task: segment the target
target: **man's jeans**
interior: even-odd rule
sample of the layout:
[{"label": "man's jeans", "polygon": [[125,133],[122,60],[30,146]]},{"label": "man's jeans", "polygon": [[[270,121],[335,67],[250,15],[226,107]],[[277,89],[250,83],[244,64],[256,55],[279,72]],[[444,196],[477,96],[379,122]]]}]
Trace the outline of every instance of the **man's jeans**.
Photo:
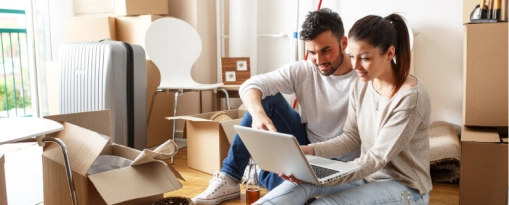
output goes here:
[{"label": "man's jeans", "polygon": [[[289,134],[295,136],[300,145],[306,145],[310,143],[307,137],[306,127],[301,122],[300,114],[289,105],[281,93],[279,93],[273,96],[268,96],[262,100],[262,105],[267,115],[272,121],[278,132]],[[223,162],[221,172],[222,172],[238,181],[240,181],[250,158],[250,154],[237,134],[236,134],[230,147],[227,158]],[[269,190],[271,190],[283,182],[284,180],[279,177],[279,173],[273,173],[261,170],[259,175],[260,183]],[[247,111],[240,124],[241,126],[252,127],[252,117]]]}]

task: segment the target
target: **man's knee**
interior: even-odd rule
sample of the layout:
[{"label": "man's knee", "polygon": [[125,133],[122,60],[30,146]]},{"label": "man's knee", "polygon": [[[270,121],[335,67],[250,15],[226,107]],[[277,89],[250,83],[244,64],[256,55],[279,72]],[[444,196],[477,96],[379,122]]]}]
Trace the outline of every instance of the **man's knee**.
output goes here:
[{"label": "man's knee", "polygon": [[286,102],[286,100],[281,93],[278,93],[272,96],[267,96],[262,100],[262,104],[266,104],[279,103]]}]

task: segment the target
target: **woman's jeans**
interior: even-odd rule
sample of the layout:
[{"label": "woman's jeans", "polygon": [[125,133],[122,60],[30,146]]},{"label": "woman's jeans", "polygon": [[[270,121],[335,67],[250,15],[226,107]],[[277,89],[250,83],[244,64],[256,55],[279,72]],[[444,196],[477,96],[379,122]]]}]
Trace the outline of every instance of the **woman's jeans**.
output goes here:
[{"label": "woman's jeans", "polygon": [[[308,183],[303,183],[299,184],[286,181],[268,193],[256,202],[255,204],[283,205],[288,204],[304,204],[310,197],[317,197],[317,199],[310,204],[326,204],[335,205],[352,204],[350,205],[379,204],[390,205],[395,204],[412,204],[427,205],[429,202],[429,193],[421,195],[414,189],[408,188],[398,181],[392,180],[380,182],[367,182],[365,179],[356,181],[335,186],[321,186]],[[410,203],[406,202],[402,203],[402,191],[408,191],[410,196]]]},{"label": "woman's jeans", "polygon": [[[300,114],[287,103],[286,99],[282,96],[281,92],[273,96],[268,96],[261,101],[264,109],[267,115],[272,121],[278,132],[289,134],[293,135],[296,138],[300,145],[305,145],[309,144],[305,124],[301,123]],[[242,177],[250,158],[250,154],[237,134],[236,134],[230,147],[227,158],[223,162],[221,172],[223,172],[227,175],[239,181]],[[260,183],[269,190],[271,190],[283,182],[284,180],[278,176],[279,173],[273,173],[261,170],[259,175]],[[240,124],[241,126],[252,127],[252,117],[247,111]]]}]

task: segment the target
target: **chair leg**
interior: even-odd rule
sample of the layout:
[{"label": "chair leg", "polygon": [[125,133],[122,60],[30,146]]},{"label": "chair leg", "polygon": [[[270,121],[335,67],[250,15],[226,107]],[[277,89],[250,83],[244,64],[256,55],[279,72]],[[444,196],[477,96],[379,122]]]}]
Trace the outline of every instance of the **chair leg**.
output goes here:
[{"label": "chair leg", "polygon": [[68,185],[70,190],[71,198],[73,202],[73,205],[77,205],[78,203],[77,196],[75,190],[71,167],[69,159],[68,154],[67,148],[64,142],[57,138],[51,137],[42,137],[41,141],[44,142],[52,142],[57,143],[60,147],[63,155],[64,165],[68,181]]},{"label": "chair leg", "polygon": [[199,93],[199,113],[202,113],[202,91],[198,91]]},{"label": "chair leg", "polygon": [[147,119],[147,130],[148,128],[151,117],[151,113],[153,108],[153,106],[156,96],[156,94],[160,91],[156,91],[153,95],[151,103],[149,110],[149,113]]},{"label": "chair leg", "polygon": [[226,89],[222,88],[219,89],[224,92],[226,98],[227,108],[229,111],[230,109],[230,104],[228,92],[227,93]]},{"label": "chair leg", "polygon": [[[175,94],[174,107],[174,118],[176,115],[177,111],[178,97],[179,93],[178,90]],[[173,131],[172,140],[175,141],[176,127],[176,119],[174,119],[173,122]],[[173,164],[173,156],[171,156],[171,164]]]}]

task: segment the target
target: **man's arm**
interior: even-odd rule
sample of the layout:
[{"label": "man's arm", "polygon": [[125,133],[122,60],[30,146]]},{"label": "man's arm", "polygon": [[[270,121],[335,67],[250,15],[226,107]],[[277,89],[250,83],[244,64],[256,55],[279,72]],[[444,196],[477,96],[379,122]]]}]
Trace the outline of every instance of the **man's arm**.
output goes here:
[{"label": "man's arm", "polygon": [[265,130],[272,131],[276,132],[277,131],[272,122],[266,114],[263,107],[261,103],[262,93],[259,89],[251,88],[244,92],[244,93],[241,97],[242,101],[246,107],[246,108],[251,115],[252,117],[252,126],[253,128]]}]

